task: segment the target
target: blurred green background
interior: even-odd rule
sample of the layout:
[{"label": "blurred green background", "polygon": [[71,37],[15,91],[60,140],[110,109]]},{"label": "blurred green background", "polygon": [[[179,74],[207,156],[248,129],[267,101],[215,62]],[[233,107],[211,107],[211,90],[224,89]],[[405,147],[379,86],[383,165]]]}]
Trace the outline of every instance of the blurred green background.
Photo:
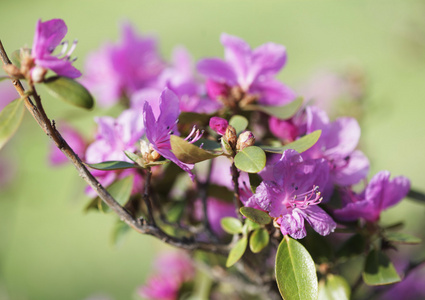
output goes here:
[{"label": "blurred green background", "polygon": [[[372,161],[371,175],[385,168],[395,175],[406,175],[411,179],[414,187],[425,191],[424,167],[425,125],[425,1],[328,1],[231,1],[217,0],[149,1],[133,0],[111,1],[101,0],[45,1],[1,0],[0,5],[0,37],[8,53],[23,46],[31,46],[36,19],[63,18],[68,26],[68,40],[78,38],[79,44],[74,54],[79,57],[75,65],[82,70],[87,52],[97,49],[105,40],[117,41],[120,21],[130,20],[140,32],[157,35],[162,54],[168,59],[174,45],[185,45],[196,59],[205,56],[223,56],[223,49],[219,42],[220,33],[225,32],[242,37],[254,47],[268,41],[284,44],[288,52],[288,64],[278,77],[290,86],[297,87],[321,70],[341,70],[350,65],[360,69],[365,73],[367,94],[361,126],[362,130],[361,146]],[[84,184],[72,167],[50,168],[47,162],[48,139],[27,113],[20,129],[0,155],[14,165],[8,172],[15,173],[13,182],[0,190],[0,299],[65,299],[87,299],[95,295],[106,295],[113,299],[136,299],[135,288],[143,283],[150,269],[152,257],[165,246],[151,238],[132,233],[119,248],[111,244],[111,232],[115,216],[82,212],[87,201],[83,193]],[[48,97],[40,90],[51,118],[58,119],[72,117],[76,125],[89,137],[93,132],[92,116],[104,114],[100,109],[88,112],[71,108]],[[406,232],[422,235],[424,206],[407,200],[384,215],[383,223],[406,220]],[[416,253],[423,252],[423,246],[416,246]]]}]

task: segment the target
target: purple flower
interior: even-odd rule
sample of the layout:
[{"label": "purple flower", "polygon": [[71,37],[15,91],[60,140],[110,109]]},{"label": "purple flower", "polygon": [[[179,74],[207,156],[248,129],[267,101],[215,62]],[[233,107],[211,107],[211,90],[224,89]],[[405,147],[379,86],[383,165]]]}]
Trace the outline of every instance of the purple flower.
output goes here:
[{"label": "purple flower", "polygon": [[139,287],[138,292],[140,296],[150,300],[178,300],[179,290],[183,283],[192,280],[195,274],[195,270],[189,257],[179,252],[172,252],[170,253],[165,253],[157,258],[154,264],[156,274],[148,280],[148,282],[143,286]]},{"label": "purple flower", "polygon": [[405,176],[399,176],[390,180],[390,172],[386,171],[381,171],[373,177],[364,191],[360,194],[356,194],[350,190],[344,190],[342,193],[342,199],[344,203],[344,207],[334,211],[334,216],[338,219],[345,221],[353,221],[362,218],[373,223],[378,220],[382,211],[396,204],[404,198],[410,189],[410,182]]},{"label": "purple flower", "polygon": [[[226,88],[238,87],[244,92],[257,97],[259,103],[267,105],[282,105],[289,102],[295,98],[295,94],[288,88],[273,77],[282,69],[286,62],[286,50],[284,46],[272,43],[266,43],[252,50],[248,44],[240,38],[226,34],[221,34],[221,42],[225,49],[225,60],[214,58],[202,59],[197,66],[199,72],[208,78],[209,82],[207,86],[211,88],[210,95],[215,95],[226,90]],[[222,88],[218,87],[222,84]]]},{"label": "purple flower", "polygon": [[19,96],[16,90],[13,85],[10,81],[3,81],[1,82],[0,83],[0,111],[15,99],[19,98]]},{"label": "purple flower", "polygon": [[[228,202],[212,197],[207,197],[207,209],[208,221],[210,225],[212,230],[217,236],[221,236],[225,234],[225,233],[221,226],[220,220],[225,217],[236,217],[235,207],[232,202]],[[202,220],[203,216],[202,204],[200,200],[195,202],[195,209],[194,213],[196,220]]]},{"label": "purple flower", "polygon": [[152,86],[163,69],[164,64],[157,50],[156,40],[152,38],[139,37],[129,23],[125,23],[122,27],[122,41],[117,45],[109,43],[96,52],[91,54],[87,60],[86,65],[86,71],[83,80],[83,84],[97,96],[100,105],[109,106],[117,102],[123,96],[130,96],[139,89]]},{"label": "purple flower", "polygon": [[32,50],[31,55],[34,60],[35,67],[30,70],[31,76],[36,82],[41,81],[38,74],[43,74],[42,77],[44,77],[44,73],[49,69],[53,71],[60,76],[75,78],[81,76],[81,72],[72,66],[72,60],[69,59],[76,46],[76,41],[72,44],[71,48],[67,51],[68,42],[64,42],[64,47],[61,53],[57,55],[52,55],[53,52],[65,36],[67,32],[67,27],[65,23],[62,19],[53,19],[48,21],[42,22],[39,20],[37,21]]},{"label": "purple flower", "polygon": [[321,136],[314,146],[303,153],[303,157],[316,158],[325,158],[329,163],[331,171],[331,181],[336,184],[343,186],[352,185],[357,183],[362,179],[366,177],[369,170],[369,162],[366,156],[360,151],[355,149],[358,143],[360,136],[360,128],[357,122],[354,118],[345,117],[337,118],[334,122],[330,122],[326,113],[317,107],[311,106],[307,108],[307,134],[317,130],[322,130]]},{"label": "purple flower", "polygon": [[336,227],[336,223],[321,208],[317,206],[322,200],[319,189],[327,183],[329,169],[325,159],[314,159],[304,160],[300,154],[293,150],[286,150],[283,154],[281,158],[273,167],[269,167],[268,173],[272,173],[272,176],[266,173],[268,180],[263,181],[257,188],[255,193],[252,197],[259,207],[268,212],[271,217],[275,218],[275,222],[280,226],[281,232],[285,235],[290,234],[293,238],[300,239],[306,237],[306,232],[304,221],[305,220],[312,226],[315,231],[322,235],[327,235],[333,231]]},{"label": "purple flower", "polygon": [[147,101],[153,106],[153,102],[157,101],[164,87],[166,87],[173,91],[180,99],[179,106],[180,110],[185,112],[210,113],[217,111],[220,107],[218,103],[205,96],[206,93],[204,85],[200,83],[194,76],[192,58],[186,49],[182,47],[177,47],[173,52],[172,65],[164,69],[153,85],[148,88],[144,88],[133,94],[130,100],[132,108],[143,108],[144,102]]},{"label": "purple flower", "polygon": [[143,116],[146,129],[146,136],[150,143],[153,149],[165,158],[168,159],[176,164],[185,171],[188,172],[192,180],[194,180],[194,176],[191,171],[194,165],[181,162],[174,154],[171,150],[170,135],[173,134],[178,133],[177,128],[178,117],[180,113],[179,106],[179,98],[170,90],[167,88],[161,93],[159,106],[160,110],[159,117],[156,117],[149,102],[145,102],[143,112]]},{"label": "purple flower", "polygon": [[142,117],[139,112],[132,110],[126,110],[116,119],[109,117],[100,117],[95,119],[98,124],[98,130],[96,136],[96,140],[88,146],[86,153],[86,161],[89,163],[98,163],[106,161],[111,161],[115,160],[120,161],[126,161],[131,162],[124,153],[124,149],[131,152],[136,151],[137,147],[136,142],[142,137],[145,132],[145,128]]}]

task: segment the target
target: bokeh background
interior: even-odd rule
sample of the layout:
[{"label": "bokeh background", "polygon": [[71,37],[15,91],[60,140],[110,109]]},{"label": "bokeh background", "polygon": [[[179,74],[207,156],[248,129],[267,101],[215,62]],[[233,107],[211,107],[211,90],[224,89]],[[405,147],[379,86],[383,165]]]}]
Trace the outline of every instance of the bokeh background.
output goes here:
[{"label": "bokeh background", "polygon": [[[268,41],[284,44],[288,52],[288,64],[278,77],[293,88],[301,87],[321,72],[344,72],[351,69],[360,73],[365,83],[365,98],[361,106],[362,148],[371,159],[371,175],[385,168],[395,175],[407,175],[412,181],[413,187],[425,191],[425,78],[425,1],[366,0],[354,1],[282,1],[226,0],[204,1],[197,0],[167,1],[124,0],[120,1],[92,0],[55,1],[51,0],[0,0],[0,38],[9,52],[24,46],[31,46],[36,19],[64,18],[68,26],[68,40],[78,38],[79,43],[74,55],[79,56],[75,65],[82,70],[87,53],[96,49],[106,40],[118,41],[120,21],[130,20],[141,33],[157,35],[162,55],[168,59],[175,45],[185,45],[196,59],[206,56],[222,56],[223,50],[219,42],[220,33],[225,32],[242,37],[254,47]],[[163,245],[152,238],[131,233],[119,247],[111,243],[111,230],[115,221],[114,216],[83,212],[87,199],[83,194],[84,185],[71,165],[53,169],[47,162],[49,140],[26,113],[23,124],[13,139],[0,153],[0,157],[7,165],[0,175],[13,178],[0,188],[0,299],[24,300],[29,299],[91,299],[103,295],[113,299],[137,299],[136,288],[146,280],[154,254],[164,250]],[[70,119],[87,137],[94,131],[93,116],[107,113],[98,108],[90,112],[75,109],[51,99],[40,90],[50,116],[54,119]],[[407,200],[385,214],[382,222],[387,223],[405,220],[405,232],[422,236],[425,205]],[[423,253],[423,245],[412,248],[418,257]]]}]

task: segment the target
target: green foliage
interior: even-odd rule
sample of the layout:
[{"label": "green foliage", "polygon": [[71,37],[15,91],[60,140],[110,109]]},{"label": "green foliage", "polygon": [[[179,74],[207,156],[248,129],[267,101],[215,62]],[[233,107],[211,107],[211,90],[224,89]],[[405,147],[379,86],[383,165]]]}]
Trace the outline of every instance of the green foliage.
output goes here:
[{"label": "green foliage", "polygon": [[248,240],[246,236],[243,236],[235,245],[231,250],[229,253],[226,263],[226,267],[230,267],[236,263],[243,255],[247,247]]},{"label": "green foliage", "polygon": [[8,105],[6,105],[0,113],[0,150],[4,146],[17,130],[22,120],[25,110],[22,98],[11,101]]},{"label": "green foliage", "polygon": [[319,282],[319,295],[318,300],[349,300],[351,292],[350,287],[346,280],[342,277],[337,275],[329,274],[324,279]]},{"label": "green foliage", "polygon": [[365,251],[366,245],[366,241],[364,237],[360,234],[355,234],[346,241],[344,243],[341,247],[337,252],[336,254],[338,257],[349,258],[358,255],[362,255]]},{"label": "green foliage", "polygon": [[131,163],[130,163],[123,161],[108,161],[99,163],[93,164],[84,163],[91,168],[99,170],[103,170],[107,171],[112,170],[119,170],[132,168],[136,168],[137,166]]},{"label": "green foliage", "polygon": [[235,218],[231,217],[226,217],[221,219],[221,225],[225,232],[229,233],[230,234],[237,234],[242,233],[242,230],[243,226],[241,221]]},{"label": "green foliage", "polygon": [[285,300],[315,300],[318,296],[318,285],[315,266],[314,262],[308,252],[300,243],[286,235],[279,246],[276,257],[276,266],[275,264],[276,279],[280,293]]},{"label": "green foliage", "polygon": [[250,220],[258,224],[263,225],[269,224],[271,221],[271,217],[265,212],[254,208],[248,207],[241,207],[240,210],[241,214],[248,218]]},{"label": "green foliage", "polygon": [[117,220],[117,221],[114,225],[112,232],[112,241],[114,245],[119,246],[123,243],[124,238],[131,230],[131,228],[124,222],[120,220]]},{"label": "green foliage", "polygon": [[17,68],[21,68],[21,55],[20,57],[21,50],[18,49],[18,50],[13,51],[10,55],[10,60]]},{"label": "green foliage", "polygon": [[[129,200],[131,193],[134,181],[133,176],[128,176],[116,181],[109,186],[106,189],[111,195],[119,204],[124,205]],[[85,211],[87,212],[92,209],[94,209],[106,213],[112,210],[102,201],[100,197],[96,197],[86,206]]]},{"label": "green foliage", "polygon": [[245,172],[252,173],[257,173],[261,171],[265,167],[266,161],[266,156],[263,150],[256,146],[250,146],[238,152],[234,158],[234,162],[236,167],[241,170]]},{"label": "green foliage", "polygon": [[364,270],[362,274],[363,279],[366,284],[371,286],[391,284],[392,283],[398,282],[401,280],[389,258],[382,252],[377,250],[372,250],[368,255],[366,259],[365,264]]},{"label": "green foliage", "polygon": [[386,232],[385,235],[385,239],[393,243],[404,244],[417,244],[421,243],[421,239],[414,236],[409,235],[409,234],[398,232]]},{"label": "green foliage", "polygon": [[260,111],[283,120],[285,120],[291,118],[300,108],[303,102],[303,98],[298,98],[293,101],[283,106],[271,106],[251,105],[246,107],[245,109],[248,110],[255,110]]},{"label": "green foliage", "polygon": [[254,231],[250,237],[249,243],[251,251],[254,253],[258,253],[266,247],[269,243],[270,237],[268,231],[264,228],[260,228],[255,230]]},{"label": "green foliage", "polygon": [[170,139],[172,151],[179,160],[185,163],[193,164],[219,156],[220,154],[215,154],[202,149],[197,146],[186,141],[184,139],[174,135],[170,135]]},{"label": "green foliage", "polygon": [[76,81],[70,78],[57,76],[48,78],[44,81],[44,85],[52,96],[56,98],[78,107],[89,109],[93,108],[94,104],[94,100],[92,96],[85,87]]},{"label": "green foliage", "polygon": [[248,125],[248,121],[245,117],[238,115],[234,115],[229,121],[229,125],[233,126],[235,128],[237,135],[238,135],[246,129]]},{"label": "green foliage", "polygon": [[313,146],[317,142],[321,135],[321,130],[317,130],[305,136],[304,136],[293,142],[280,147],[262,146],[261,147],[264,151],[274,153],[278,153],[282,154],[285,150],[290,149],[296,150],[297,152],[301,153],[307,150]]}]

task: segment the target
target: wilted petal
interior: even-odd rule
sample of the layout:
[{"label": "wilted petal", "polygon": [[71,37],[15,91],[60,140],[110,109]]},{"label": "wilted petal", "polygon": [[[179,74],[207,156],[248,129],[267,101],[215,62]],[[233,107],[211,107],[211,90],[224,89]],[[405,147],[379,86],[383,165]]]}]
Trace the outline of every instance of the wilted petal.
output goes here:
[{"label": "wilted petal", "polygon": [[301,239],[305,237],[307,233],[306,230],[304,223],[304,219],[300,213],[298,209],[292,211],[292,214],[289,213],[282,216],[282,217],[278,218],[277,223],[280,224],[280,228],[283,235],[289,235],[295,239]]}]

